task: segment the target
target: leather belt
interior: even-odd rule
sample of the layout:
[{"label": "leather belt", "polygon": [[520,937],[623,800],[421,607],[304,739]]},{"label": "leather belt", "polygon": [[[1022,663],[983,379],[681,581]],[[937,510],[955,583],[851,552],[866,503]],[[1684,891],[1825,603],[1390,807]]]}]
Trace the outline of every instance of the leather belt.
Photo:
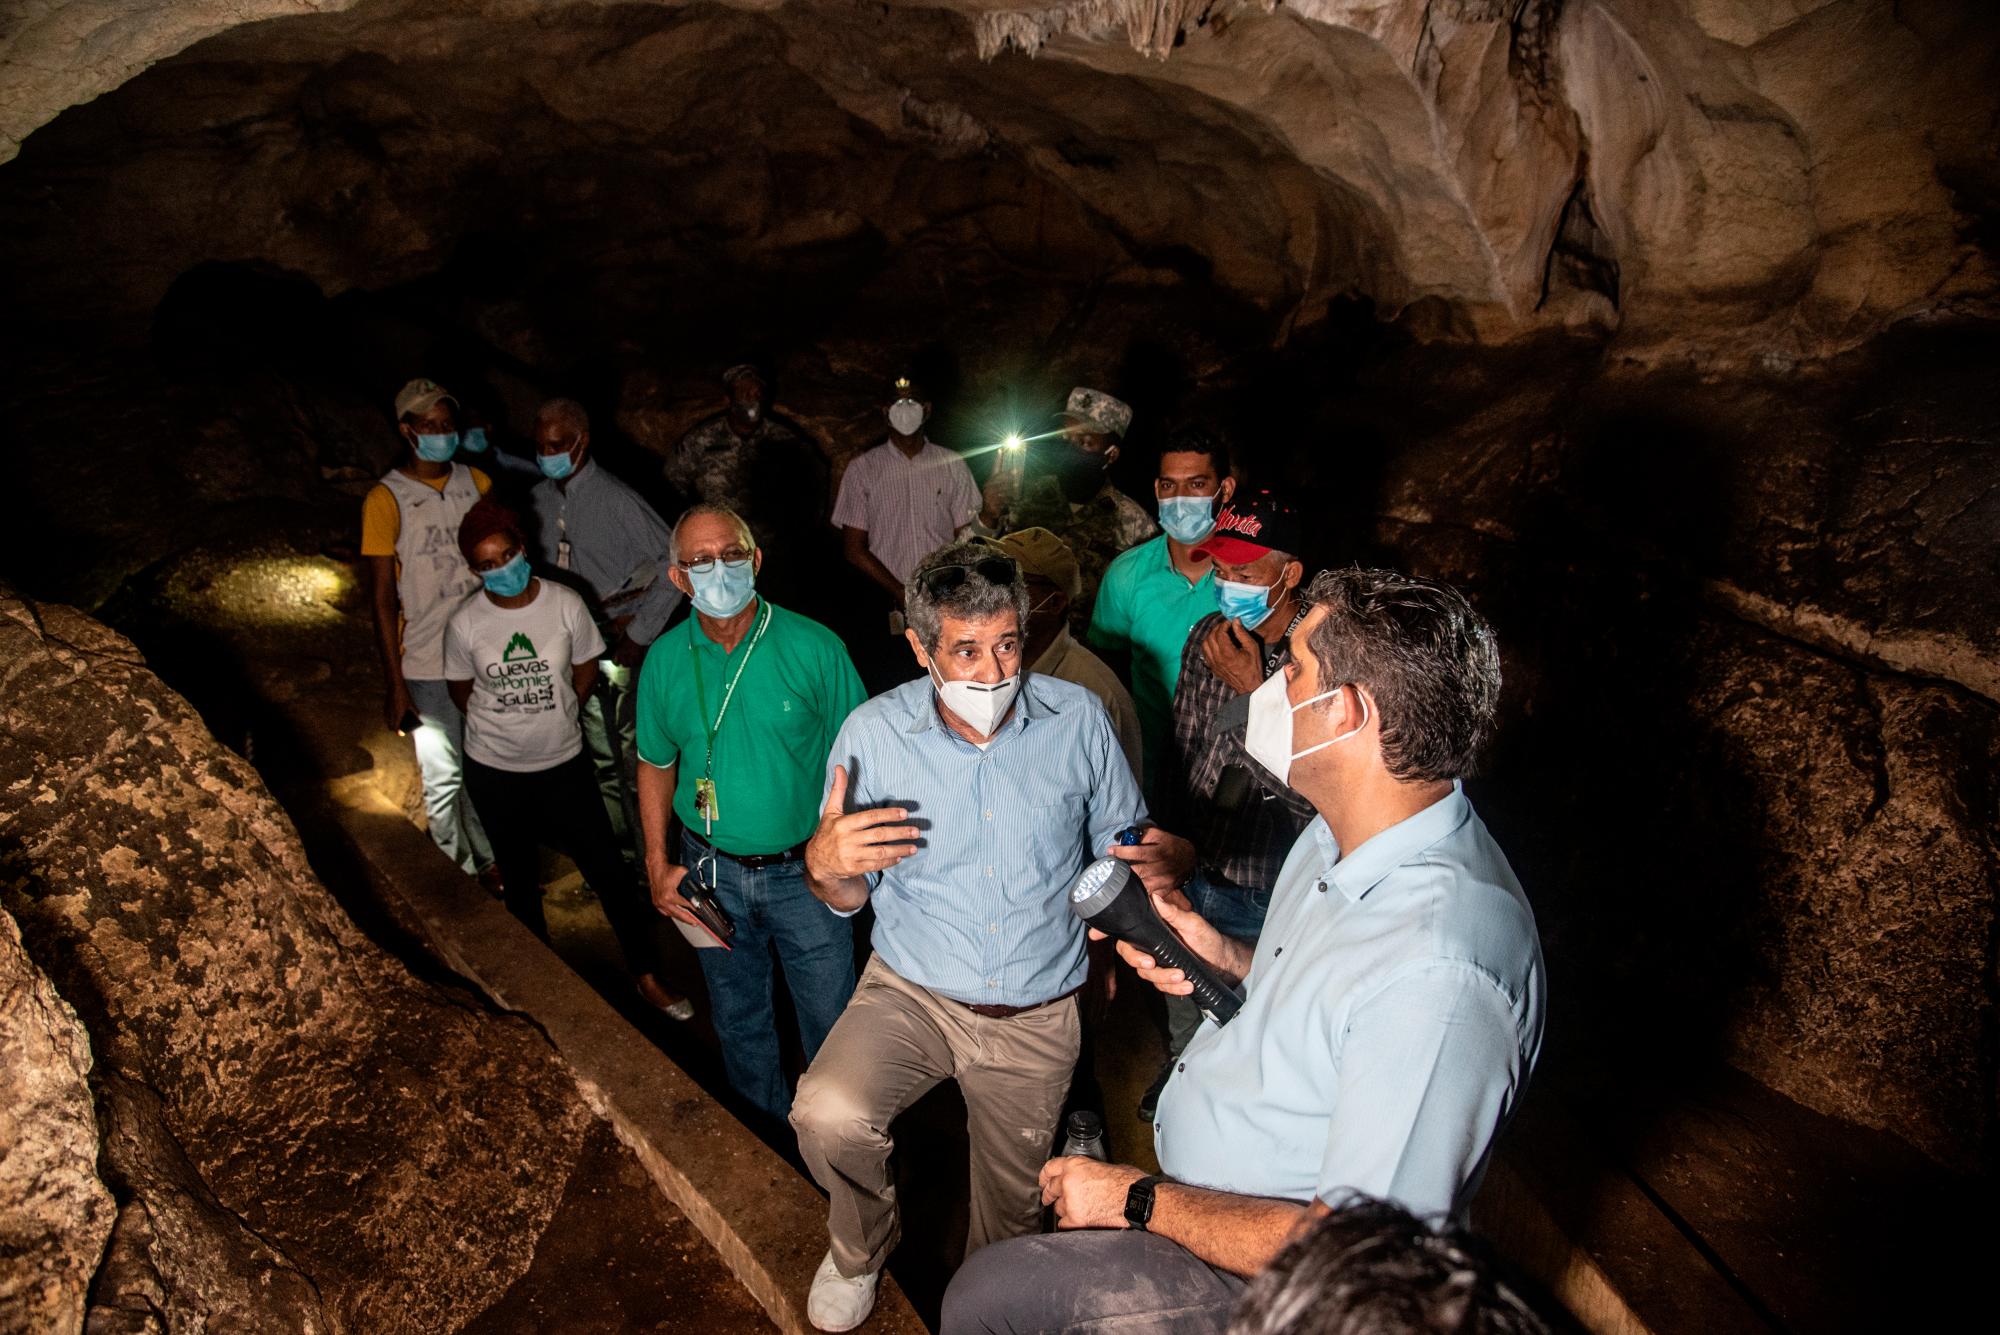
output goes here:
[{"label": "leather belt", "polygon": [[789,849],[774,854],[737,855],[718,848],[700,835],[689,829],[685,831],[690,840],[720,857],[728,859],[748,869],[758,870],[802,860],[807,844],[803,842]]},{"label": "leather belt", "polygon": [[1041,1002],[1020,1006],[1010,1006],[991,1004],[955,1003],[984,1018],[1009,1018],[1048,1007],[1074,996],[1082,990],[1083,983],[1065,993]]}]

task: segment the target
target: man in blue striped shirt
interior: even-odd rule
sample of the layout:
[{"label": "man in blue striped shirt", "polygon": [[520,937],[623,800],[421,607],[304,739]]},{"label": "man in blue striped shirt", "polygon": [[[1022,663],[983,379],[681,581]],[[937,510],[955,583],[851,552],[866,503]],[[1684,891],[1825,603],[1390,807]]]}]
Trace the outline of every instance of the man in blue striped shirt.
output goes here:
[{"label": "man in blue striped shirt", "polygon": [[1039,1229],[1039,1170],[1051,1143],[1081,1041],[1076,998],[1087,972],[1084,930],[1067,907],[1067,891],[1083,867],[1147,812],[1103,704],[1085,687],[1027,673],[1020,659],[1027,598],[1018,563],[987,540],[975,539],[946,546],[918,563],[905,587],[908,639],[926,676],[868,701],[850,716],[833,743],[826,809],[805,854],[813,892],[841,915],[874,904],[874,953],[852,999],[798,1088],[791,1117],[806,1164],[830,1197],[830,1249],[813,1283],[807,1317],[823,1331],[852,1330],[872,1309],[877,1275],[898,1238],[889,1127],[895,1117],[944,1078],[957,1079],[968,1108],[972,1192],[967,1250]]}]

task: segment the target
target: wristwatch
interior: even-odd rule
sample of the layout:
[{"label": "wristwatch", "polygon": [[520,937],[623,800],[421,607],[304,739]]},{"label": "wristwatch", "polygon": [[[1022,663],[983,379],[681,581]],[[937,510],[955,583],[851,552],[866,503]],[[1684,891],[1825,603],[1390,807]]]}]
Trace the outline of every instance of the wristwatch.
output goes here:
[{"label": "wristwatch", "polygon": [[1163,1175],[1153,1175],[1138,1180],[1129,1188],[1124,1210],[1124,1217],[1129,1227],[1139,1231],[1146,1231],[1154,1210],[1156,1185],[1168,1179]]}]

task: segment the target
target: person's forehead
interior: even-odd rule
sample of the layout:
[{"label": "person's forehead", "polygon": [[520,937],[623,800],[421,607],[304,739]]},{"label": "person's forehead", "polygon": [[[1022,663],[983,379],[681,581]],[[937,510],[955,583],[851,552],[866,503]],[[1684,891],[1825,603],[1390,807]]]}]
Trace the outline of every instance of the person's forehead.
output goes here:
[{"label": "person's forehead", "polygon": [[496,555],[509,551],[519,545],[517,539],[512,534],[502,530],[487,535],[474,544],[474,550],[476,554],[490,553]]},{"label": "person's forehead", "polygon": [[449,420],[453,418],[452,406],[449,400],[440,399],[423,412],[415,415],[415,420],[422,422],[428,422]]},{"label": "person's forehead", "polygon": [[741,545],[742,536],[737,527],[721,516],[702,514],[684,519],[678,527],[675,536],[676,545],[683,555],[701,550],[718,550]]},{"label": "person's forehead", "polygon": [[962,618],[946,613],[940,616],[941,636],[944,643],[986,642],[1018,634],[1019,627],[1017,615],[1010,610],[978,618]]},{"label": "person's forehead", "polygon": [[1212,457],[1205,452],[1168,450],[1161,455],[1158,474],[1163,478],[1186,479],[1217,476]]}]

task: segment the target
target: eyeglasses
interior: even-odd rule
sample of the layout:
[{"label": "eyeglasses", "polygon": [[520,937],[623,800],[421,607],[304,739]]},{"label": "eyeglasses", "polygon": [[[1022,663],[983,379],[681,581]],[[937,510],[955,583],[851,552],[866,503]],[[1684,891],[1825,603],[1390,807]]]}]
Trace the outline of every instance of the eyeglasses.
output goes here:
[{"label": "eyeglasses", "polygon": [[1019,569],[1015,560],[1005,556],[990,556],[971,562],[938,566],[921,574],[918,581],[932,597],[942,597],[963,586],[973,573],[989,583],[1000,586],[1010,586],[1018,579]]},{"label": "eyeglasses", "polygon": [[692,560],[681,560],[676,562],[683,570],[692,573],[710,574],[714,571],[718,561],[731,568],[739,568],[751,560],[753,553],[739,547],[724,550],[719,557],[699,557]]}]

